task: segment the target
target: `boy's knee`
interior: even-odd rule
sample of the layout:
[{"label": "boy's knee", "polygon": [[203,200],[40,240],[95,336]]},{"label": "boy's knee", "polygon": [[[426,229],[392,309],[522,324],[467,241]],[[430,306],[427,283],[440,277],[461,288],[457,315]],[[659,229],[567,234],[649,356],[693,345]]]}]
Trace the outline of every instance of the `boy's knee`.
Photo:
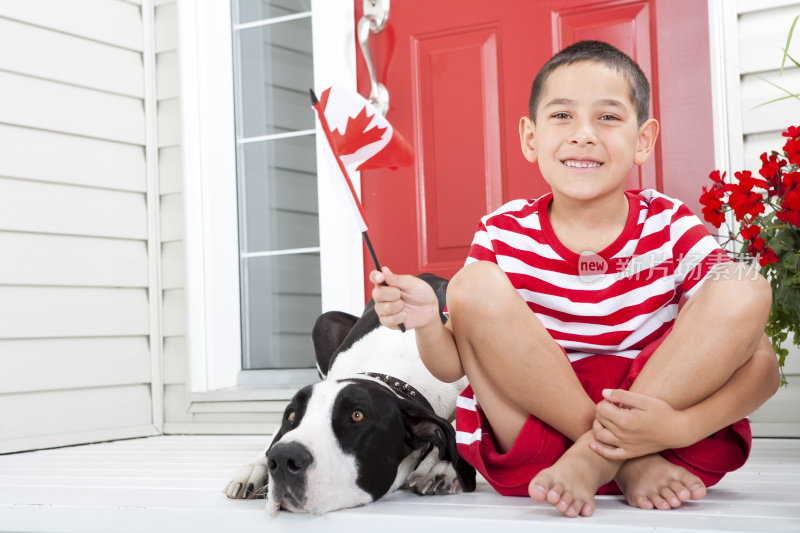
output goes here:
[{"label": "boy's knee", "polygon": [[734,296],[739,302],[739,306],[744,314],[755,313],[766,322],[769,315],[772,303],[772,292],[770,284],[763,275],[757,272],[753,275],[751,271],[747,275],[743,275],[735,291]]},{"label": "boy's knee", "polygon": [[486,261],[478,261],[467,265],[457,272],[449,282],[446,295],[448,310],[451,314],[461,309],[468,309],[475,311],[485,310],[498,300],[499,291],[505,288],[512,287],[505,273],[494,263]]},{"label": "boy's knee", "polygon": [[735,316],[731,318],[747,318],[758,317],[766,322],[772,303],[772,293],[770,283],[755,268],[739,263],[730,263],[719,266],[716,278],[720,283],[716,285],[724,291],[725,307]]}]

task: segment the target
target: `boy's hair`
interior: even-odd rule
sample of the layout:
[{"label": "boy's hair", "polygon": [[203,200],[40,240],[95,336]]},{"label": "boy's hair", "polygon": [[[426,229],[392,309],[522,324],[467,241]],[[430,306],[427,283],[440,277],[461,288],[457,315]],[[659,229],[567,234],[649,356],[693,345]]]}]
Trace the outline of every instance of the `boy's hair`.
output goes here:
[{"label": "boy's hair", "polygon": [[529,103],[529,117],[536,123],[536,111],[545,83],[554,70],[564,65],[569,65],[583,61],[589,61],[602,64],[614,70],[625,77],[630,87],[630,98],[636,107],[638,126],[641,126],[649,116],[650,86],[648,80],[637,63],[624,53],[606,42],[598,41],[580,41],[565,48],[553,56],[539,71],[533,81]]}]

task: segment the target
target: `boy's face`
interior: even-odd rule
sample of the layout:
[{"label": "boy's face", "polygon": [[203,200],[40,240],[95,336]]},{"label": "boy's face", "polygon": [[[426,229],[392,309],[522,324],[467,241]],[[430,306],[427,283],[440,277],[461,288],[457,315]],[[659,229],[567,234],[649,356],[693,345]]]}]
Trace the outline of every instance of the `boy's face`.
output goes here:
[{"label": "boy's face", "polygon": [[527,116],[520,120],[520,134],[523,153],[530,162],[538,162],[542,174],[556,196],[580,202],[597,200],[623,192],[626,179],[633,165],[642,165],[648,158],[654,147],[658,132],[658,123],[650,118],[640,128],[637,124],[636,108],[630,98],[630,87],[627,78],[601,63],[583,61],[562,66],[552,72],[546,82],[538,105],[535,124]]}]

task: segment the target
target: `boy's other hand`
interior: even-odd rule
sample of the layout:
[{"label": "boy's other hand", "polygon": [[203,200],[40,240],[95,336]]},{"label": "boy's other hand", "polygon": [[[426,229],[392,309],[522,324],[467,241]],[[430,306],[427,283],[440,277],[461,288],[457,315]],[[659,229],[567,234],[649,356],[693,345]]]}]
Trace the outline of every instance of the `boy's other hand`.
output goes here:
[{"label": "boy's other hand", "polygon": [[[424,328],[435,322],[440,322],[438,300],[431,286],[417,277],[408,275],[398,275],[391,272],[389,268],[384,266],[381,271],[373,270],[370,274],[369,279],[374,285],[372,294],[375,304],[375,310],[382,324],[393,329],[399,329],[399,325],[403,324],[406,329]],[[381,285],[385,281],[387,285]]]},{"label": "boy's other hand", "polygon": [[683,441],[687,422],[683,412],[673,409],[668,403],[656,398],[619,389],[607,389],[603,391],[604,400],[597,404],[593,429],[595,440],[590,446],[594,451],[606,459],[615,460],[625,460],[691,444]]}]

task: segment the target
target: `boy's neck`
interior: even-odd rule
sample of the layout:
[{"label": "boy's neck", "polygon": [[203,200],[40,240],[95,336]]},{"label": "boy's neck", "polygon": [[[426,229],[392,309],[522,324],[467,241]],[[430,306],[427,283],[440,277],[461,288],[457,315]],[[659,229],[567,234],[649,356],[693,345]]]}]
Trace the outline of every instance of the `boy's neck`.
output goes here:
[{"label": "boy's neck", "polygon": [[554,195],[548,210],[548,217],[555,233],[561,243],[570,250],[579,254],[586,251],[599,252],[615,241],[619,237],[627,222],[629,207],[629,202],[623,190],[619,192],[600,199],[596,199],[589,202],[582,202]]}]

